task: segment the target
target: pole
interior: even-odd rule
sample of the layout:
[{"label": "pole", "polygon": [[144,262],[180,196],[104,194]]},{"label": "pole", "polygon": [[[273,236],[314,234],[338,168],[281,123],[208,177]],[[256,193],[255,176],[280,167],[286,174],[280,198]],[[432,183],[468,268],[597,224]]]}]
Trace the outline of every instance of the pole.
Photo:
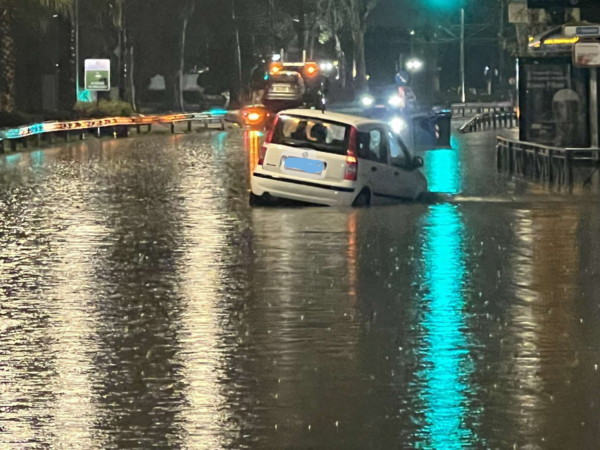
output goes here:
[{"label": "pole", "polygon": [[465,68],[465,10],[463,7],[461,10],[461,22],[460,45],[460,64],[461,86],[461,90],[462,102],[465,103],[466,101],[466,91]]},{"label": "pole", "polygon": [[[590,68],[590,123],[591,143],[591,147],[597,149],[599,146],[599,119],[598,112],[599,114],[598,95],[598,68]],[[596,152],[596,159],[598,156],[598,152]]]},{"label": "pole", "polygon": [[242,82],[242,68],[241,53],[239,32],[237,20],[235,12],[235,0],[231,0],[232,16],[232,20],[234,25],[235,35],[236,56],[237,74],[237,79],[239,91],[238,92],[238,100],[241,100],[242,93],[243,89]]},{"label": "pole", "polygon": [[269,8],[270,30],[270,48],[271,54],[273,54],[275,50],[275,46],[274,25],[274,0],[269,0]]},{"label": "pole", "polygon": [[503,89],[504,85],[505,47],[504,30],[505,8],[505,4],[504,0],[500,1],[500,19],[499,42],[499,51],[498,74],[498,81],[501,89]]},{"label": "pole", "polygon": [[80,82],[79,75],[80,71],[79,50],[79,0],[75,0],[75,65],[76,77],[75,75],[76,83],[76,103],[79,99],[79,90]]}]

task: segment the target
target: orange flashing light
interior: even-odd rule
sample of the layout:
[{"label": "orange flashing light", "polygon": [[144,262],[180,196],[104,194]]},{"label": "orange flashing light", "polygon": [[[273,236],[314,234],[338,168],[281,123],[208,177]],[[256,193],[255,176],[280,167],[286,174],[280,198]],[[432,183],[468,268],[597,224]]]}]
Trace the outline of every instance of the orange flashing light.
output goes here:
[{"label": "orange flashing light", "polygon": [[262,119],[260,114],[256,112],[253,112],[248,115],[248,121],[252,122],[256,122]]},{"label": "orange flashing light", "polygon": [[270,75],[274,75],[282,71],[283,69],[283,65],[279,62],[275,62],[271,64],[270,69]]},{"label": "orange flashing light", "polygon": [[318,72],[319,68],[316,62],[310,62],[306,64],[305,68],[306,72],[309,76],[313,76]]}]

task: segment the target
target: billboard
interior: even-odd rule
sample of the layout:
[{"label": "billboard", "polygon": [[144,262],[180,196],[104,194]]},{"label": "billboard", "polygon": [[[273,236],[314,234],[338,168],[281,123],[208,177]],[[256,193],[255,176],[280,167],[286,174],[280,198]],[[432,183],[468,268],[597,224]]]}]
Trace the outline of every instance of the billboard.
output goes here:
[{"label": "billboard", "polygon": [[589,114],[589,70],[574,67],[571,57],[556,57],[554,58],[520,58],[519,63],[519,97],[520,119],[520,140],[551,146],[565,148],[579,148],[590,147]]},{"label": "billboard", "polygon": [[527,0],[527,4],[529,8],[583,8],[600,7],[598,0]]},{"label": "billboard", "polygon": [[110,91],[110,59],[85,59],[85,89],[92,91]]}]

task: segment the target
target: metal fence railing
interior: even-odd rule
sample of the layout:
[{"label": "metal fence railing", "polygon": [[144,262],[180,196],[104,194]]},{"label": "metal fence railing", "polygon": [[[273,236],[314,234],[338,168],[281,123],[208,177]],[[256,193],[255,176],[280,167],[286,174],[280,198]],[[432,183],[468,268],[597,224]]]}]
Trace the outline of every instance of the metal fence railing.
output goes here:
[{"label": "metal fence railing", "polygon": [[460,103],[452,104],[452,108],[453,118],[466,118],[478,114],[502,112],[513,111],[514,107],[512,103],[508,101],[504,102],[484,103],[479,102],[469,103]]},{"label": "metal fence railing", "polygon": [[517,126],[517,120],[516,111],[513,110],[507,111],[487,113],[478,114],[463,125],[460,129],[460,133],[468,133],[487,130],[505,128],[513,128]]},{"label": "metal fence railing", "polygon": [[513,175],[527,177],[572,189],[574,181],[574,164],[579,163],[597,164],[600,156],[600,149],[570,149],[554,147],[497,137],[497,166],[499,171],[503,171]]},{"label": "metal fence railing", "polygon": [[29,146],[30,140],[35,139],[35,144],[39,146],[43,141],[53,145],[56,137],[62,137],[65,141],[69,141],[74,137],[84,140],[86,136],[95,134],[99,137],[105,129],[112,129],[113,135],[121,137],[128,137],[131,129],[135,128],[139,135],[144,127],[150,132],[154,124],[170,124],[171,132],[175,133],[175,124],[187,121],[187,130],[192,132],[192,123],[197,122],[203,123],[207,127],[211,124],[219,124],[221,129],[225,129],[225,118],[228,111],[218,110],[203,113],[160,115],[152,116],[118,117],[62,122],[47,122],[4,130],[0,130],[0,154],[9,148],[16,151],[20,143],[25,149]]}]

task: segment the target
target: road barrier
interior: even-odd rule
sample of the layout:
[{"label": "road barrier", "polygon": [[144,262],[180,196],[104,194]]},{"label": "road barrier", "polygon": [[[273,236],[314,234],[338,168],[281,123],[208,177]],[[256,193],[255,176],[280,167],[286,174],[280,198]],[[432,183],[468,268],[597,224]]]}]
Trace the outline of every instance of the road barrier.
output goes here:
[{"label": "road barrier", "polygon": [[6,130],[0,130],[0,153],[5,152],[7,142],[13,151],[17,150],[17,146],[20,142],[24,148],[28,147],[30,138],[36,138],[36,145],[41,145],[42,137],[50,144],[54,144],[55,136],[62,135],[65,141],[70,141],[74,134],[83,141],[84,137],[94,131],[99,138],[103,129],[111,129],[114,137],[128,137],[131,127],[135,128],[140,135],[142,131],[142,127],[146,127],[149,133],[153,124],[171,124],[171,133],[175,133],[175,123],[187,122],[187,131],[192,132],[192,122],[202,122],[207,128],[211,124],[219,124],[221,129],[225,129],[225,118],[227,113],[224,109],[200,113],[186,114],[177,114],[154,116],[118,117],[62,122],[47,122]]},{"label": "road barrier", "polygon": [[496,112],[479,114],[471,119],[460,128],[460,133],[466,133],[503,128],[513,128],[517,126],[517,122],[516,111],[512,110],[513,111]]},{"label": "road barrier", "polygon": [[514,111],[514,107],[511,102],[506,102],[484,103],[463,103],[453,104],[451,108],[452,109],[453,117],[458,118],[456,117],[464,118],[479,114],[505,112]]},{"label": "road barrier", "polygon": [[443,148],[451,148],[452,115],[450,110],[430,111],[412,114],[406,118],[411,122],[412,136],[412,142],[414,149],[419,151]]},{"label": "road barrier", "polygon": [[597,164],[600,156],[600,150],[592,149],[566,149],[519,141],[497,137],[497,169],[512,174],[526,177],[566,187],[571,191],[574,180],[573,171],[575,163],[582,162]]}]

